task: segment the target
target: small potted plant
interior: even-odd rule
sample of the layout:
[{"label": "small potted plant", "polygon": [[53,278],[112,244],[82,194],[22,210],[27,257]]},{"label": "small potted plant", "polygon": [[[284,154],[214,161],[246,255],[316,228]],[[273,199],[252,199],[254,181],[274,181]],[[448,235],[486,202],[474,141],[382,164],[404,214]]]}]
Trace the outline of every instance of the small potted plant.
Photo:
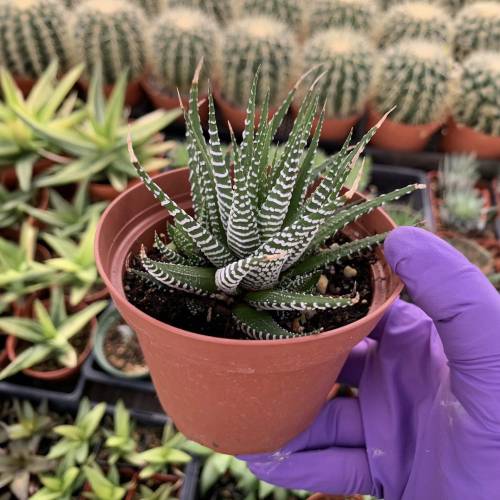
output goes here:
[{"label": "small potted plant", "polygon": [[[313,70],[308,73],[306,80],[310,84],[322,74],[318,92],[322,101],[326,103],[324,111],[324,120],[321,129],[321,139],[337,142],[343,142],[354,125],[359,121],[365,110],[372,86],[375,61],[375,50],[368,39],[362,34],[347,30],[336,30],[332,29],[317,34],[306,43],[303,49],[303,71]],[[319,123],[317,117],[314,121],[314,128]]]},{"label": "small potted plant", "polygon": [[10,362],[0,373],[0,381],[21,371],[28,376],[48,381],[56,381],[71,377],[77,372],[91,351],[93,338],[97,324],[95,317],[108,304],[103,301],[81,308],[78,312],[68,315],[64,303],[63,293],[59,287],[53,287],[51,293],[50,304],[44,304],[36,298],[28,317],[0,317],[0,330],[9,335],[6,344],[7,352]]},{"label": "small potted plant", "polygon": [[91,500],[134,500],[136,491],[136,484],[133,479],[123,484],[117,468],[111,465],[106,475],[103,471],[96,463],[82,467],[87,481],[81,498]]},{"label": "small potted plant", "polygon": [[100,318],[94,346],[94,355],[98,364],[103,370],[116,377],[128,379],[135,379],[147,377],[149,374],[149,370],[145,362],[143,354],[136,334],[123,320],[118,312],[115,308],[111,308],[100,317]]},{"label": "small potted plant", "polygon": [[492,52],[478,52],[469,56],[463,63],[457,93],[452,106],[452,117],[448,122],[442,140],[442,147],[445,152],[452,153],[466,153],[473,154],[481,158],[500,158],[500,54]]},{"label": "small potted plant", "polygon": [[[224,160],[214,119],[209,120],[210,149],[204,140],[197,110],[197,78],[195,74],[186,120],[192,147],[188,169],[166,172],[153,181],[141,166],[131,148],[131,158],[144,184],[135,186],[114,202],[102,216],[96,236],[96,257],[98,268],[120,313],[137,334],[160,399],[181,432],[195,441],[232,454],[276,449],[310,424],[326,399],[351,348],[368,334],[402,289],[380,251],[360,259],[354,255],[380,244],[394,225],[379,207],[423,187],[411,185],[368,201],[355,194],[355,188],[342,190],[342,185],[362,151],[383,122],[379,123],[353,148],[348,137],[339,154],[324,161],[322,180],[315,176],[315,143],[309,149],[306,144],[319,103],[313,87],[306,96],[281,154],[270,157],[270,143],[293,100],[294,88],[270,121],[263,119],[254,130],[257,77],[252,84],[243,143],[234,143]],[[350,263],[360,268],[355,274],[345,275],[342,271]],[[167,220],[170,243],[162,238]],[[209,99],[210,115],[214,115],[213,104]],[[230,174],[229,165],[233,164],[234,180]]]},{"label": "small potted plant", "polygon": [[455,79],[455,64],[444,46],[423,40],[409,40],[388,48],[383,53],[376,72],[373,95],[369,111],[368,127],[372,127],[386,111],[394,110],[373,139],[372,146],[393,151],[420,151],[425,147],[432,135],[440,129],[448,116],[451,103],[453,86]]},{"label": "small potted plant", "polygon": [[80,490],[83,486],[84,478],[79,468],[73,465],[68,465],[68,461],[62,460],[59,464],[55,473],[51,475],[45,474],[39,474],[39,480],[43,486],[30,497],[30,500],[73,500],[76,492]]},{"label": "small potted plant", "polygon": [[[246,114],[246,107],[250,94],[253,76],[260,67],[260,78],[256,93],[256,102],[259,109],[266,102],[267,115],[273,113],[286,95],[296,78],[298,67],[298,46],[293,36],[285,24],[272,18],[260,15],[240,19],[232,24],[225,30],[221,50],[221,74],[213,93],[224,125],[229,122],[233,130],[238,134],[243,133]],[[258,109],[255,114],[257,121],[262,110]]]},{"label": "small potted plant", "polygon": [[[198,9],[180,7],[167,9],[153,24],[151,37],[152,53],[149,75],[144,78],[142,84],[148,96],[157,108],[172,109],[179,108],[179,98],[187,105],[191,80],[199,60],[204,60],[203,71],[201,78],[201,88],[202,102],[200,106],[200,115],[202,123],[206,125],[208,118],[208,103],[206,97],[206,86],[209,78],[216,74],[217,58],[219,47],[219,25],[210,16]],[[182,116],[178,119],[183,121]]]},{"label": "small potted plant", "polygon": [[74,39],[74,59],[85,63],[86,71],[81,83],[82,87],[90,93],[89,79],[97,68],[102,68],[104,86],[104,91],[108,96],[112,94],[114,87],[120,80],[125,70],[127,74],[124,92],[124,98],[127,105],[132,106],[138,104],[142,96],[140,82],[143,75],[148,53],[148,44],[146,37],[148,23],[142,8],[131,2],[123,0],[90,0],[78,4],[69,20]]},{"label": "small potted plant", "polygon": [[138,156],[144,161],[146,169],[151,172],[156,172],[169,164],[164,155],[174,144],[165,141],[159,132],[172,122],[179,115],[180,111],[169,111],[158,110],[145,115],[129,124],[124,108],[124,96],[127,77],[122,72],[108,100],[104,97],[102,83],[102,73],[97,69],[91,82],[86,109],[87,119],[84,123],[70,129],[61,131],[59,127],[47,125],[23,112],[18,112],[19,117],[33,129],[39,136],[56,145],[73,159],[55,166],[37,181],[37,186],[41,187],[60,186],[88,179],[91,197],[95,200],[111,200],[132,183],[136,176],[134,169],[126,162],[127,154],[126,138],[129,128],[133,135]]}]

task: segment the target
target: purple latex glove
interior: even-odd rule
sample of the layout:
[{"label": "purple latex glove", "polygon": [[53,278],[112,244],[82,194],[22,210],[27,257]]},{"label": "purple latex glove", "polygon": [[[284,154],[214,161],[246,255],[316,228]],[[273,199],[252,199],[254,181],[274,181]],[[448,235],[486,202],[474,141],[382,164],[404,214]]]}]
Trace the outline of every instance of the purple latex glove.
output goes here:
[{"label": "purple latex glove", "polygon": [[416,306],[400,301],[394,304],[371,334],[352,351],[339,380],[359,387],[359,399],[337,398],[327,404],[310,428],[275,453],[240,457],[247,460],[252,471],[263,480],[285,487],[340,494],[371,494],[386,500],[455,500],[459,498],[500,499],[500,296],[478,269],[450,246],[430,233],[417,228],[398,228],[390,234],[385,244],[385,255],[390,265],[405,283]]}]

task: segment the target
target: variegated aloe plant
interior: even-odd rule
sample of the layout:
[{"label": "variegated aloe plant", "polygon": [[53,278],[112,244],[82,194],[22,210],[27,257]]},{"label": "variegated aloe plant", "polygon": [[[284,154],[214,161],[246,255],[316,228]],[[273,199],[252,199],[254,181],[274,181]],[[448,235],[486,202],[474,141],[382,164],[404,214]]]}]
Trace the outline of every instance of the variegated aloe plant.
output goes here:
[{"label": "variegated aloe plant", "polygon": [[[319,100],[312,88],[307,92],[287,142],[273,158],[270,154],[271,142],[295,95],[296,84],[270,121],[263,120],[255,127],[257,75],[252,85],[242,142],[238,145],[233,135],[231,151],[223,155],[216,123],[213,101],[209,94],[209,143],[204,138],[197,109],[199,78],[195,75],[190,95],[189,109],[185,110],[191,189],[194,217],[183,210],[153,181],[137,160],[130,145],[131,158],[143,182],[170,214],[175,222],[167,227],[171,242],[167,244],[157,235],[154,244],[162,256],[161,262],[150,259],[142,247],[143,277],[171,288],[198,295],[219,298],[233,305],[232,310],[236,323],[248,336],[258,339],[279,339],[314,333],[288,331],[276,322],[271,312],[320,310],[350,307],[359,301],[358,295],[335,296],[311,294],[323,268],[337,261],[380,243],[384,240],[386,234],[377,234],[341,245],[325,245],[349,223],[376,208],[422,187],[411,185],[368,201],[351,203],[356,187],[342,192],[343,182],[383,120],[370,130],[357,145],[350,147],[350,135],[338,154],[326,159],[319,168],[314,163],[324,111],[308,147],[308,141],[313,120],[319,108]],[[268,117],[269,93],[263,104],[261,116]],[[318,187],[309,195],[311,186],[316,182]]]}]

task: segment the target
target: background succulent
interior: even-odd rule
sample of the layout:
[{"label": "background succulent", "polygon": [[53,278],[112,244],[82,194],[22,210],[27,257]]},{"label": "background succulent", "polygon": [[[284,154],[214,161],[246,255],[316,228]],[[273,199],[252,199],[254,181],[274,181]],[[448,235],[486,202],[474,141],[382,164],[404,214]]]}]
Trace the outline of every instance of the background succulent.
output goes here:
[{"label": "background succulent", "polygon": [[500,2],[492,1],[480,1],[464,7],[458,14],[455,23],[454,51],[457,58],[462,59],[471,53],[478,50],[483,50],[500,51]]},{"label": "background succulent", "polygon": [[51,62],[57,59],[61,70],[68,70],[71,64],[71,46],[72,40],[68,25],[69,12],[59,0],[0,0],[0,60],[15,76],[35,79],[41,75]]},{"label": "background succulent", "polygon": [[469,56],[463,63],[459,84],[458,94],[453,105],[453,116],[457,122],[472,128],[487,135],[500,136],[500,54],[491,52],[478,52]]},{"label": "background succulent", "polygon": [[307,80],[312,83],[319,75],[324,73],[317,85],[318,93],[321,97],[321,102],[326,102],[326,117],[347,118],[362,112],[368,99],[371,88],[375,63],[375,51],[369,40],[361,34],[347,30],[337,30],[333,29],[319,33],[308,41],[303,48],[303,73],[312,68],[316,68],[308,75]]},{"label": "background succulent", "polygon": [[147,30],[147,24],[145,16],[141,8],[122,0],[90,0],[80,3],[74,13],[72,29],[75,39],[75,59],[85,62],[87,79],[91,75],[98,64],[102,67],[105,84],[112,84],[116,82],[123,71],[128,69],[128,76],[129,80],[137,79],[142,75],[148,52],[145,37]]},{"label": "background succulent", "polygon": [[167,0],[127,0],[130,2],[135,4],[139,6],[143,9],[147,16],[153,19],[160,14],[164,10],[166,6]]},{"label": "background succulent", "polygon": [[378,7],[376,2],[372,0],[315,0],[308,8],[309,11],[308,18],[311,33],[317,33],[317,31],[333,28],[345,28],[367,32],[371,29],[378,13]]},{"label": "background succulent", "polygon": [[226,30],[222,44],[221,66],[223,70],[220,82],[220,89],[224,98],[236,105],[243,106],[247,103],[254,74],[260,67],[260,77],[257,89],[257,103],[261,105],[268,89],[270,93],[270,105],[275,106],[285,97],[289,89],[296,78],[297,60],[297,45],[287,26],[281,22],[265,16],[256,16],[242,19],[234,23]]},{"label": "background succulent", "polygon": [[208,78],[214,76],[216,71],[219,42],[218,34],[219,28],[215,20],[203,12],[196,9],[179,7],[166,10],[153,26],[151,38],[152,55],[150,65],[154,82],[158,87],[163,88],[175,95],[177,89],[183,94],[188,94],[191,82],[198,62],[203,59],[204,63],[200,80],[203,92],[205,92]]},{"label": "background succulent", "polygon": [[382,113],[396,107],[391,114],[391,119],[398,122],[414,125],[433,123],[443,120],[448,113],[452,98],[452,91],[454,83],[455,65],[444,46],[418,40],[403,42],[397,46],[386,48],[376,72],[374,97],[372,102],[376,110]]},{"label": "background succulent", "polygon": [[166,0],[169,7],[190,7],[197,8],[208,13],[222,24],[225,24],[234,18],[239,11],[240,2],[233,0]]},{"label": "background succulent", "polygon": [[305,28],[306,4],[303,0],[242,0],[242,7],[243,15],[258,15],[256,16],[265,15],[274,18],[288,25],[298,34],[303,34]]},{"label": "background succulent", "polygon": [[438,5],[433,4],[426,2],[411,2],[403,4],[397,4],[392,7],[383,15],[382,20],[376,31],[376,38],[379,44],[382,48],[399,42],[402,40],[420,38],[430,42],[446,43],[450,43],[452,38],[452,25],[450,17],[446,11]]}]

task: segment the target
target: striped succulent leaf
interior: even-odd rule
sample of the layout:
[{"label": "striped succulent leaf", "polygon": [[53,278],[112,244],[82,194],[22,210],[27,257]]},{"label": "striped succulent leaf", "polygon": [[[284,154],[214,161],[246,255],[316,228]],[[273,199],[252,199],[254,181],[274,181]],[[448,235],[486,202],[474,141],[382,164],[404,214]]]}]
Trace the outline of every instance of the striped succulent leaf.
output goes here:
[{"label": "striped succulent leaf", "polygon": [[337,246],[323,247],[324,242],[333,237],[349,223],[390,201],[410,193],[422,186],[412,185],[368,201],[351,203],[356,186],[341,194],[344,182],[385,117],[363,137],[358,144],[351,146],[351,134],[339,152],[318,166],[316,156],[325,110],[321,112],[309,145],[310,131],[319,106],[319,98],[309,89],[292,128],[288,141],[278,149],[273,146],[272,141],[297,91],[297,85],[291,90],[272,118],[268,117],[270,99],[264,95],[259,122],[256,127],[258,82],[258,74],[252,81],[242,141],[239,145],[230,129],[231,147],[224,153],[219,136],[212,97],[208,94],[209,114],[208,141],[204,136],[198,113],[198,66],[190,93],[189,107],[185,112],[189,160],[188,164],[194,213],[194,217],[182,210],[146,173],[130,150],[132,161],[145,185],[172,216],[174,222],[168,225],[169,244],[156,234],[154,246],[161,256],[158,261],[151,259],[143,249],[141,256],[143,274],[163,286],[223,301],[232,308],[235,324],[252,339],[276,339],[315,334],[319,332],[288,331],[277,323],[279,311],[308,311],[351,307],[359,301],[359,295],[335,296],[317,293],[317,283],[324,269],[333,263],[381,243],[386,235],[375,235]]}]

